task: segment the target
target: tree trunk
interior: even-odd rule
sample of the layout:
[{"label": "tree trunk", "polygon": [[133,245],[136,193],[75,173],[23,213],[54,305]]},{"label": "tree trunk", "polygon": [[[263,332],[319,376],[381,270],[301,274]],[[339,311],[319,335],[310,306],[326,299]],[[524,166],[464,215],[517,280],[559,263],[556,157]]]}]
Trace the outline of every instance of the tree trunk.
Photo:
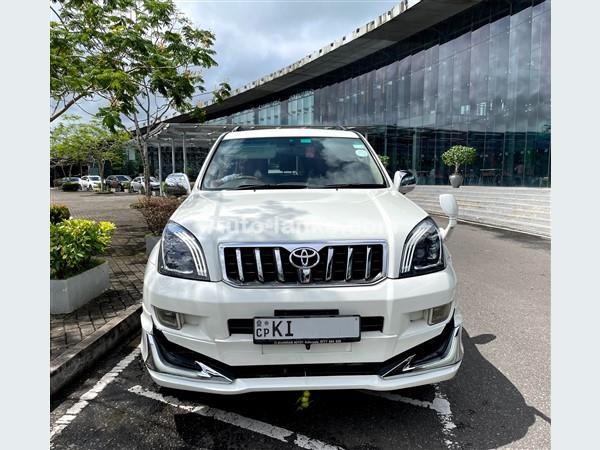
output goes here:
[{"label": "tree trunk", "polygon": [[100,191],[103,192],[104,190],[104,162],[103,160],[99,160],[98,162],[97,160],[99,175],[101,179],[100,184]]},{"label": "tree trunk", "polygon": [[152,197],[152,192],[149,179],[150,174],[149,171],[149,158],[148,145],[145,140],[142,145],[142,160],[143,164],[144,184],[144,188],[146,197]]}]

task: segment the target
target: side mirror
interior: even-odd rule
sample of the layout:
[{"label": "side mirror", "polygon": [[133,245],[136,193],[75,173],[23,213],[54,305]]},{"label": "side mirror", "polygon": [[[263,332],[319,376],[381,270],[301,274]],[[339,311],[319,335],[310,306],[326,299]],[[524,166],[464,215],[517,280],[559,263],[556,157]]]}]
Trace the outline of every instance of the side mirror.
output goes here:
[{"label": "side mirror", "polygon": [[449,236],[452,229],[456,226],[458,217],[458,213],[459,209],[454,195],[450,194],[441,194],[439,197],[440,206],[443,211],[448,217],[449,221],[447,227],[440,230],[441,235],[443,240],[446,240]]},{"label": "side mirror", "polygon": [[393,184],[395,189],[404,194],[405,194],[413,190],[416,184],[416,177],[408,171],[396,171],[394,175]]}]

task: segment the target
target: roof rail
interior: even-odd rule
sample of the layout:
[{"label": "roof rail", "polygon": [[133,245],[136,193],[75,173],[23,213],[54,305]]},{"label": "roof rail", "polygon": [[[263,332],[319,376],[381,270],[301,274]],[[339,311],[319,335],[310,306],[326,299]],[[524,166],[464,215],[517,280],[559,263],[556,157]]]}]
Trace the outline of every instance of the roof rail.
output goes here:
[{"label": "roof rail", "polygon": [[346,131],[352,130],[355,127],[348,127],[341,125],[284,125],[278,124],[280,125],[265,126],[267,125],[252,125],[248,126],[238,125],[235,126],[229,131],[232,132],[250,130],[256,130],[273,128],[276,129],[294,128],[317,129],[336,129]]}]

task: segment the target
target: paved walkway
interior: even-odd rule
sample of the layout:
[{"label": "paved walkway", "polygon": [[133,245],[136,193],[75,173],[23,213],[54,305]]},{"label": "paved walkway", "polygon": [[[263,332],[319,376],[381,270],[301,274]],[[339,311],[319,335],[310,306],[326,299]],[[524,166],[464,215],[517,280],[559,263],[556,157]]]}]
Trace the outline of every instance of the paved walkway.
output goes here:
[{"label": "paved walkway", "polygon": [[147,232],[147,227],[140,213],[128,205],[138,200],[139,196],[126,193],[107,195],[83,192],[66,192],[51,190],[51,202],[66,204],[74,217],[114,222],[117,227],[114,233],[111,246],[106,256],[110,267],[111,288],[102,295],[72,313],[50,315],[50,360],[54,359],[70,347],[78,343],[118,315],[123,313],[126,308],[141,301],[144,270],[146,262],[144,237]]}]

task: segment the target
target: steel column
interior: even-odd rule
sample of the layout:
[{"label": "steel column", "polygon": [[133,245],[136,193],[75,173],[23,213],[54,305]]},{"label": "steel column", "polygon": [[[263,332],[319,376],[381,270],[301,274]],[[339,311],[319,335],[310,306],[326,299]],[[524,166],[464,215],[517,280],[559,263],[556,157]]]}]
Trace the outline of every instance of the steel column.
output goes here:
[{"label": "steel column", "polygon": [[187,174],[187,163],[186,144],[186,135],[184,130],[183,135],[182,149],[183,157],[183,173]]},{"label": "steel column", "polygon": [[171,138],[171,147],[172,165],[172,169],[171,173],[175,173],[176,172],[175,163],[175,153],[174,144],[174,140],[175,139]]}]

